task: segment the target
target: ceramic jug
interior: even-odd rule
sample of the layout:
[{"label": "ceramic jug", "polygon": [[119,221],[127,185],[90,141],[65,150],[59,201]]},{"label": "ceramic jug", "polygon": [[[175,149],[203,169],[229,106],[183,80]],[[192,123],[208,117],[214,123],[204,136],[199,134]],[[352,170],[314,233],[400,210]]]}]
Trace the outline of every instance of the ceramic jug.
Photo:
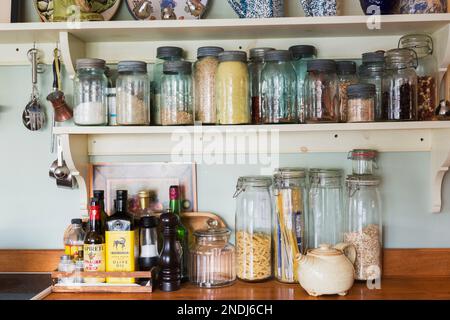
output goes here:
[{"label": "ceramic jug", "polygon": [[228,0],[228,2],[235,12],[238,14],[239,18],[265,18],[280,17],[284,16],[284,0]]},{"label": "ceramic jug", "polygon": [[301,4],[306,16],[335,16],[340,14],[341,0],[300,0]]}]

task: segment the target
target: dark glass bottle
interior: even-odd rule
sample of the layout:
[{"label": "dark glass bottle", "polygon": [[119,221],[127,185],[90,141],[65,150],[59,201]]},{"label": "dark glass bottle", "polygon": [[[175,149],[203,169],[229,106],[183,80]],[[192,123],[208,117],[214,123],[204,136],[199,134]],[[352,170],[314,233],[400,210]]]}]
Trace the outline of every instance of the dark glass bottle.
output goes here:
[{"label": "dark glass bottle", "polygon": [[106,225],[106,221],[108,216],[105,210],[104,191],[102,190],[94,190],[93,193],[93,197],[98,199],[98,200],[100,204],[100,208],[101,212],[100,213],[102,227]]},{"label": "dark glass bottle", "polygon": [[160,269],[159,274],[159,286],[160,290],[167,292],[179,290],[181,286],[181,261],[179,253],[179,248],[177,237],[177,227],[179,223],[178,217],[170,212],[163,213],[160,218],[163,230],[163,248],[160,257],[159,265]]}]

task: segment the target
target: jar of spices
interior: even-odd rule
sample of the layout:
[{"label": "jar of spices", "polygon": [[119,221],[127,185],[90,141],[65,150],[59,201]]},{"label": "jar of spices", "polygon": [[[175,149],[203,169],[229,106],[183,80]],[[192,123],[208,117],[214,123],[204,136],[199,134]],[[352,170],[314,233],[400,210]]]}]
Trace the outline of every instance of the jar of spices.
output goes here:
[{"label": "jar of spices", "polygon": [[169,61],[179,61],[183,59],[183,49],[178,47],[166,46],[157,48],[156,61],[153,67],[153,78],[151,86],[152,95],[151,96],[153,100],[151,103],[151,117],[152,125],[161,125],[161,117],[160,113],[161,109],[161,86],[163,74],[163,68],[164,62]]},{"label": "jar of spices", "polygon": [[150,85],[147,73],[147,63],[140,61],[121,61],[118,65],[118,77],[116,83],[116,87],[117,121],[118,125],[150,125]]},{"label": "jar of spices", "polygon": [[336,71],[336,63],[334,60],[318,59],[308,61],[307,66],[307,74],[305,82],[306,120],[307,123],[328,122],[339,122],[339,82]]},{"label": "jar of spices", "polygon": [[346,179],[347,191],[347,207],[346,205],[347,222],[344,235],[344,242],[351,244],[356,248],[355,275],[355,280],[372,280],[381,278],[382,270],[382,226],[381,203],[380,194],[378,188],[380,181],[378,177],[369,175],[370,176],[350,176]]},{"label": "jar of spices", "polygon": [[205,124],[215,124],[217,115],[216,108],[215,92],[216,88],[216,76],[217,68],[219,63],[218,56],[225,49],[218,47],[200,47],[197,52],[197,61],[194,65],[194,75],[195,121]]},{"label": "jar of spices", "polygon": [[265,65],[262,72],[262,122],[267,124],[274,123],[293,123],[297,122],[296,93],[297,86],[296,81],[296,75],[295,70],[292,64],[292,56],[289,50],[272,50],[265,53]]},{"label": "jar of spices", "polygon": [[100,59],[78,59],[76,65],[77,73],[74,82],[74,122],[76,125],[89,126],[106,125],[108,122],[108,114],[106,98],[106,92],[108,84],[107,78],[105,74],[106,62]]},{"label": "jar of spices", "polygon": [[348,86],[347,91],[348,102],[347,104],[346,117],[348,122],[371,122],[375,121],[375,101],[376,89],[375,85],[371,84],[355,84]]},{"label": "jar of spices", "polygon": [[293,58],[293,64],[296,72],[297,80],[297,104],[298,118],[300,123],[305,123],[305,116],[306,110],[304,94],[305,78],[307,74],[307,65],[308,61],[315,59],[317,54],[317,50],[314,46],[306,45],[296,45],[289,48],[292,54]]},{"label": "jar of spices", "polygon": [[262,122],[261,117],[262,119],[262,89],[261,91],[262,83],[261,78],[262,70],[264,66],[264,57],[266,52],[276,49],[272,48],[254,48],[250,50],[250,62],[248,63],[249,77],[250,86],[251,104],[251,108],[252,124],[261,124]]},{"label": "jar of spices", "polygon": [[410,34],[401,38],[399,42],[399,47],[412,49],[416,52],[418,59],[418,64],[416,70],[418,78],[418,120],[433,120],[436,109],[438,105],[438,64],[433,52],[433,40],[429,35],[423,34]]},{"label": "jar of spices", "polygon": [[193,95],[192,66],[191,62],[185,61],[168,61],[164,63],[163,70],[164,74],[161,85],[161,124],[165,126],[168,125],[189,125],[194,123],[193,116]]},{"label": "jar of spices", "polygon": [[353,175],[371,175],[374,173],[374,169],[378,169],[377,162],[378,153],[376,150],[364,149],[356,149],[351,151],[348,155],[348,159],[352,160],[352,165]]},{"label": "jar of spices", "polygon": [[249,77],[247,65],[247,54],[242,51],[225,51],[219,55],[219,64],[216,76],[216,92],[217,114],[217,124],[249,124],[251,120],[249,101]]},{"label": "jar of spices", "polygon": [[383,90],[382,83],[385,76],[385,55],[384,51],[379,51],[377,52],[370,52],[362,54],[362,64],[360,67],[360,83],[374,84],[376,88],[375,105],[375,121],[383,121],[383,115],[388,112],[383,112],[383,108],[386,108],[383,105]]},{"label": "jar of spices", "polygon": [[387,113],[384,118],[391,121],[396,120],[417,120],[417,87],[418,83],[417,76],[415,69],[417,65],[417,56],[414,51],[410,49],[403,48],[389,50],[386,54],[386,75],[383,81],[383,103],[386,108]]},{"label": "jar of spices", "polygon": [[339,81],[339,96],[340,102],[339,106],[340,122],[347,122],[348,98],[347,89],[350,85],[358,83],[358,77],[356,73],[357,70],[355,61],[336,61],[337,69],[337,73]]},{"label": "jar of spices", "polygon": [[270,190],[272,183],[272,177],[256,176],[249,176],[247,177],[240,177],[237,183],[235,196],[233,197],[237,198],[236,209],[236,221],[235,225],[236,233],[236,253],[237,275],[238,278],[245,281],[263,281],[272,277],[272,243],[271,234],[273,209],[272,208],[272,198]]},{"label": "jar of spices", "polygon": [[190,273],[189,278],[191,282],[200,287],[209,288],[215,288],[222,287],[233,284],[236,279],[235,249],[233,245],[229,243],[231,231],[226,228],[219,227],[217,220],[211,219],[208,222],[208,228],[194,231],[195,243],[189,254],[190,254],[189,269]]},{"label": "jar of spices", "polygon": [[308,195],[306,179],[307,179],[307,170],[298,168],[281,168],[275,171],[274,178],[275,214],[273,219],[274,225],[272,235],[273,235],[274,253],[274,273],[277,280],[281,282],[290,283],[294,283],[298,281],[295,265],[295,258],[298,253],[304,253],[307,247],[305,242],[307,233],[305,219],[307,215],[307,203]]}]

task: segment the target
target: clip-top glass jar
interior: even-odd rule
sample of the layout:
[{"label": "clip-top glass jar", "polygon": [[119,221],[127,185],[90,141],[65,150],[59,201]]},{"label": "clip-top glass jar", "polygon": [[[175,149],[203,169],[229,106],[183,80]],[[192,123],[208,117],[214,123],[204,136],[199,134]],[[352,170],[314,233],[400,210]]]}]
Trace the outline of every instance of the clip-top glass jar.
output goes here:
[{"label": "clip-top glass jar", "polygon": [[350,176],[346,179],[347,191],[347,223],[344,235],[344,242],[354,245],[356,249],[357,253],[355,264],[355,279],[360,280],[372,280],[380,278],[382,273],[382,226],[381,201],[378,188],[380,181],[377,176]]},{"label": "clip-top glass jar", "polygon": [[272,198],[270,188],[272,184],[272,178],[261,176],[249,176],[247,177],[240,177],[238,180],[234,197],[237,198],[236,211],[236,222],[235,227],[236,231],[236,253],[237,277],[242,280],[254,282],[268,280],[272,275],[272,241],[271,237],[272,219],[273,208],[272,207]]},{"label": "clip-top glass jar", "polygon": [[339,81],[339,101],[340,99],[339,108],[340,122],[347,122],[348,120],[347,114],[348,108],[348,93],[347,91],[349,86],[358,83],[358,77],[356,73],[357,70],[355,61],[336,61],[337,69],[337,73]]},{"label": "clip-top glass jar", "polygon": [[108,114],[106,97],[106,93],[108,85],[108,81],[105,74],[106,62],[100,59],[78,59],[76,65],[77,73],[74,82],[74,123],[77,125],[93,126],[98,125],[106,125],[108,122]]},{"label": "clip-top glass jar", "polygon": [[118,65],[118,77],[116,83],[116,97],[117,119],[118,125],[150,125],[150,85],[147,73],[147,64],[142,61],[121,61]]},{"label": "clip-top glass jar", "polygon": [[377,161],[378,153],[376,150],[364,149],[356,149],[349,152],[348,157],[349,160],[352,160],[352,169],[353,175],[371,175],[374,173],[374,169],[378,169]]},{"label": "clip-top glass jar", "polygon": [[360,67],[360,82],[362,83],[371,84],[375,85],[376,89],[375,106],[375,120],[379,121],[383,120],[383,115],[388,112],[383,112],[383,79],[385,75],[385,54],[382,50],[378,52],[370,52],[362,54],[362,64]]},{"label": "clip-top glass jar", "polygon": [[222,287],[233,284],[236,279],[235,252],[235,248],[229,241],[231,231],[226,228],[220,228],[217,220],[211,219],[208,222],[208,228],[203,230],[198,230],[194,232],[195,239],[195,243],[193,247],[190,251],[190,258],[189,277],[190,281],[200,287],[213,288]]}]

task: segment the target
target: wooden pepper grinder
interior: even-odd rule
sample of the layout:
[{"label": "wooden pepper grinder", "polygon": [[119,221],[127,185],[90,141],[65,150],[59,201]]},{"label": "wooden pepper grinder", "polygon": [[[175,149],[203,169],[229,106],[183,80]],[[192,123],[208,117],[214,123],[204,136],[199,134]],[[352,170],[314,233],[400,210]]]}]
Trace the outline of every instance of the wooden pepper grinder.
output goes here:
[{"label": "wooden pepper grinder", "polygon": [[160,269],[159,274],[159,287],[161,291],[169,292],[179,290],[181,286],[181,264],[180,255],[177,246],[177,226],[179,222],[177,216],[168,212],[166,212],[160,216],[160,220],[163,230],[163,248],[160,257],[159,265]]}]

